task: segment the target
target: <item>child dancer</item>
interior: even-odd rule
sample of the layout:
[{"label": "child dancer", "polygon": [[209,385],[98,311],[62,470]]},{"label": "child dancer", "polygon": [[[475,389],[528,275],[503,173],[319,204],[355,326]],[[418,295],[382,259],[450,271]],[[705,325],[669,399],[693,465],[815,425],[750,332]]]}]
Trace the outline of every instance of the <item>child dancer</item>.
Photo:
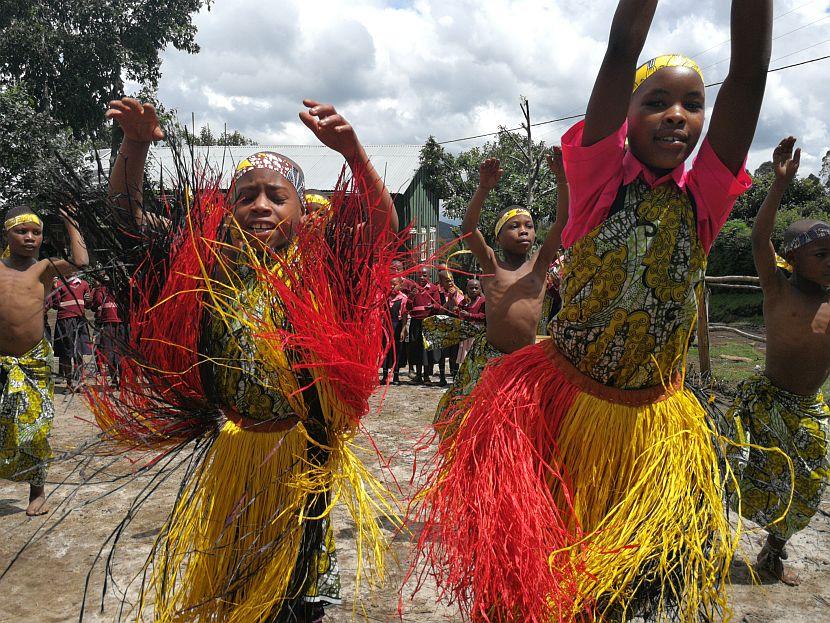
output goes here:
[{"label": "child dancer", "polygon": [[500,249],[500,256],[488,245],[477,227],[481,211],[490,193],[497,185],[503,173],[498,159],[487,159],[480,167],[479,185],[469,205],[462,223],[462,231],[468,246],[476,258],[482,270],[481,281],[487,302],[485,331],[480,333],[481,325],[475,325],[474,330],[479,331],[451,387],[443,396],[436,411],[435,424],[438,430],[455,427],[456,419],[443,421],[443,417],[451,413],[450,405],[469,395],[490,360],[506,353],[511,353],[535,342],[537,324],[541,315],[547,280],[547,270],[559,250],[562,232],[568,220],[569,193],[560,148],[553,148],[553,155],[548,156],[548,163],[556,179],[558,193],[556,218],[538,251],[532,251],[536,238],[535,227],[530,212],[515,205],[503,211],[495,226],[495,238]]},{"label": "child dancer", "polygon": [[657,6],[657,0],[620,0],[613,22],[608,47],[583,121],[561,139],[570,191],[570,220],[563,234],[562,309],[550,326],[551,339],[503,357],[488,367],[470,397],[452,417],[465,420],[459,431],[444,444],[431,488],[426,491],[425,528],[419,541],[443,590],[449,592],[474,619],[496,621],[618,621],[634,616],[688,622],[714,618],[726,601],[725,583],[735,543],[724,511],[717,431],[695,395],[683,385],[685,356],[696,315],[696,291],[704,279],[707,252],[738,196],[750,186],[744,165],[762,104],[771,45],[772,0],[732,0],[732,62],[714,107],[709,133],[690,172],[683,167],[702,134],[705,107],[704,82],[695,62],[674,54],[636,65]]},{"label": "child dancer", "polygon": [[53,457],[48,440],[54,416],[52,365],[53,355],[51,346],[44,336],[44,301],[50,294],[56,277],[66,278],[89,263],[86,247],[75,223],[65,213],[61,213],[71,244],[71,261],[56,259],[37,260],[43,239],[43,222],[28,206],[14,206],[7,211],[4,222],[7,250],[0,262],[0,387],[0,478],[29,483],[29,502],[25,514],[32,516],[45,514],[47,462]]},{"label": "child dancer", "polygon": [[791,536],[806,527],[817,511],[830,474],[830,413],[820,389],[830,374],[830,342],[825,314],[830,298],[830,225],[817,221],[798,221],[785,232],[782,254],[792,267],[793,274],[789,279],[777,268],[775,251],[770,240],[782,196],[799,169],[800,149],[793,154],[795,139],[790,137],[780,142],[773,155],[775,180],[755,220],[752,235],[754,260],[764,294],[764,318],[767,331],[765,372],[741,383],[730,415],[739,419],[753,446],[780,448],[791,459],[795,472],[795,482],[790,477],[790,466],[783,454],[751,448],[747,465],[742,470],[740,482],[740,509],[743,516],[767,528],[768,538],[758,558],[758,567],[788,585],[798,585],[798,576],[782,562],[787,558],[785,546]]},{"label": "child dancer", "polygon": [[382,355],[383,326],[396,239],[397,218],[391,198],[351,127],[332,106],[308,100],[300,118],[322,143],[342,154],[354,174],[353,188],[334,193],[330,216],[306,218],[303,171],[291,160],[274,152],[259,152],[238,163],[226,198],[210,188],[195,188],[186,212],[168,222],[144,209],[141,192],[144,166],[150,142],[164,137],[152,106],[127,98],[112,102],[107,114],[121,125],[125,136],[110,182],[110,194],[145,232],[176,228],[164,276],[153,266],[149,275],[137,278],[130,318],[130,354],[122,353],[121,393],[90,394],[93,409],[106,435],[129,446],[180,448],[195,438],[197,451],[176,504],[151,553],[140,609],[153,594],[155,621],[315,622],[321,620],[325,606],[340,602],[340,583],[330,515],[333,498],[344,500],[352,512],[364,555],[381,565],[383,549],[377,514],[395,515],[390,498],[350,449],[359,419],[368,411],[368,397],[377,384],[377,364]]}]

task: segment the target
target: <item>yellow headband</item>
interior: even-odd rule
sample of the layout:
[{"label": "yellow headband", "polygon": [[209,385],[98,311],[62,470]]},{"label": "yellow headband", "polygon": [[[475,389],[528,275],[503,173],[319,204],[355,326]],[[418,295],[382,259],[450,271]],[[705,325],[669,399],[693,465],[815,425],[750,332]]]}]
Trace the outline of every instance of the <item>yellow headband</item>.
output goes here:
[{"label": "yellow headband", "polygon": [[681,55],[670,54],[657,57],[648,61],[639,67],[636,71],[633,92],[635,92],[648,78],[661,69],[671,67],[685,67],[693,70],[704,80],[701,68],[694,60]]},{"label": "yellow headband", "polygon": [[501,230],[508,221],[513,218],[517,216],[527,216],[531,217],[530,212],[525,209],[521,208],[514,208],[505,213],[498,221],[495,226],[495,235],[498,236]]},{"label": "yellow headband", "polygon": [[42,227],[42,221],[38,216],[32,213],[25,213],[9,219],[4,222],[4,229],[7,231],[21,224],[31,222]]},{"label": "yellow headband", "polygon": [[325,208],[329,207],[330,203],[329,199],[322,195],[313,193],[309,193],[305,195],[305,199],[306,205],[314,204],[323,206]]}]

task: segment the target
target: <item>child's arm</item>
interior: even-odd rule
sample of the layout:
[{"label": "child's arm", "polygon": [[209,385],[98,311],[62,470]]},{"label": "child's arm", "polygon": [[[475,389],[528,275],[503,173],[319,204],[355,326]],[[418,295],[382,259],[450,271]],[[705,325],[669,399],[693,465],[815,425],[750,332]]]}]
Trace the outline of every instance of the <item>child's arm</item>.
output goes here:
[{"label": "child's arm", "polygon": [[773,287],[781,283],[782,277],[776,266],[776,254],[771,239],[775,223],[776,215],[784,193],[798,171],[800,160],[800,148],[793,153],[793,149],[796,139],[791,137],[782,140],[775,150],[773,156],[773,161],[775,172],[775,179],[756,217],[751,236],[754,263],[763,288],[766,293]]},{"label": "child's arm", "polygon": [[708,134],[709,143],[722,162],[736,176],[743,166],[755,133],[764,94],[771,52],[772,16],[773,0],[733,0],[731,16],[731,58],[729,71],[716,100]]},{"label": "child's arm", "polygon": [[41,275],[41,282],[50,290],[54,279],[58,275],[65,277],[72,275],[89,264],[89,259],[85,243],[76,223],[66,210],[61,209],[60,213],[70,241],[70,260],[56,259],[43,260],[44,264],[44,269]]},{"label": "child's arm", "polygon": [[151,142],[160,140],[164,138],[155,109],[150,103],[143,104],[135,99],[126,97],[119,100],[112,100],[106,113],[107,118],[117,121],[125,134],[109,179],[109,195],[121,209],[132,214],[134,221],[139,228],[148,225],[154,227],[163,226],[167,220],[144,212],[143,207],[143,183],[146,158]]},{"label": "child's arm", "polygon": [[487,197],[492,189],[496,187],[503,173],[498,159],[491,158],[482,163],[479,168],[480,173],[479,184],[469,204],[462,222],[461,229],[465,242],[479,263],[483,272],[488,273],[494,272],[496,265],[494,250],[488,246],[478,227],[481,212]]},{"label": "child's arm", "polygon": [[548,165],[553,173],[557,184],[557,212],[555,221],[549,230],[537,256],[534,268],[538,267],[547,271],[557,254],[561,245],[561,235],[568,221],[569,209],[569,189],[563,163],[561,147],[552,147],[552,154],[546,156]]},{"label": "child's arm", "polygon": [[339,114],[331,104],[323,104],[307,99],[302,102],[310,110],[301,112],[299,116],[303,122],[323,144],[343,155],[355,177],[360,176],[365,184],[372,211],[370,218],[375,236],[388,231],[396,232],[399,226],[398,219],[393,200],[383,180],[374,168],[370,160],[351,125]]},{"label": "child's arm", "polygon": [[613,20],[607,49],[587,107],[582,143],[585,147],[593,145],[617,131],[626,119],[633,88],[638,59],[643,47],[659,0],[620,0]]}]

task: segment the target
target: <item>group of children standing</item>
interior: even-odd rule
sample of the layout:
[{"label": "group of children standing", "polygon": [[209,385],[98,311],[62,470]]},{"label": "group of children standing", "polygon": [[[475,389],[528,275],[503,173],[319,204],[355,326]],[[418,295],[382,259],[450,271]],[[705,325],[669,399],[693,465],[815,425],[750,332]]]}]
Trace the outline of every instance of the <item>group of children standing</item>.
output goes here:
[{"label": "group of children standing", "polygon": [[[321,621],[325,605],[339,603],[339,577],[330,514],[332,498],[347,498],[364,543],[378,544],[374,509],[383,508],[381,484],[370,480],[349,450],[385,351],[384,378],[398,382],[399,354],[406,351],[420,384],[431,374],[423,339],[442,345],[467,340],[467,353],[437,411],[438,452],[415,514],[425,525],[415,544],[443,593],[474,621],[716,620],[728,612],[728,572],[737,544],[727,516],[727,490],[740,512],[770,532],[757,566],[790,585],[798,579],[784,564],[787,540],[814,516],[828,479],[828,409],[819,390],[830,371],[830,224],[803,220],[788,228],[781,254],[791,266],[789,278],[778,268],[770,238],[778,205],[800,162],[791,137],[774,151],[776,180],[754,224],[752,250],[763,290],[768,344],[764,374],[744,382],[726,418],[684,377],[709,250],[737,199],[751,185],[745,166],[763,100],[771,46],[772,0],[732,0],[732,61],[702,143],[706,98],[701,69],[686,56],[666,55],[637,66],[658,0],[620,0],[585,119],[570,129],[548,159],[558,187],[557,217],[537,250],[531,213],[517,205],[502,212],[493,233],[500,249],[490,248],[477,228],[480,212],[502,174],[498,160],[486,159],[461,229],[483,272],[462,297],[444,267],[433,285],[426,267],[417,267],[410,282],[395,256],[397,224],[392,200],[349,124],[330,106],[307,100],[301,118],[319,140],[343,155],[355,178],[351,194],[340,193],[322,218],[309,218],[300,167],[281,155],[262,151],[239,163],[226,196],[206,193],[191,208],[202,220],[172,248],[160,291],[136,297],[142,310],[163,309],[136,328],[122,376],[145,391],[95,398],[92,404],[106,437],[138,447],[166,447],[195,440],[204,446],[148,561],[156,620]],[[31,483],[29,515],[42,511],[51,413],[50,347],[43,339],[43,302],[55,277],[65,278],[88,262],[82,239],[67,214],[73,261],[37,260],[43,224],[28,208],[12,208],[4,220],[10,253],[0,265],[0,475]],[[127,98],[112,102],[109,113],[126,134],[110,183],[110,196],[133,220],[136,231],[170,230],[173,222],[144,210],[141,188],[148,145],[164,136],[152,107]],[[548,326],[549,340],[535,341],[551,266],[560,254],[561,309]],[[688,171],[684,165],[700,142],[699,152]],[[477,335],[460,328],[478,322]]]},{"label": "group of children standing", "polygon": [[438,386],[447,386],[447,363],[451,375],[455,377],[469,350],[473,338],[463,337],[458,330],[456,339],[436,339],[424,325],[430,326],[430,318],[452,319],[468,323],[467,332],[479,333],[484,330],[486,297],[482,294],[480,280],[471,277],[466,281],[464,293],[456,284],[453,275],[446,264],[437,265],[439,284],[431,283],[429,267],[419,267],[414,275],[414,280],[404,276],[403,263],[396,262],[394,268],[398,273],[393,279],[388,301],[392,326],[391,347],[384,360],[381,382],[391,381],[395,385],[400,384],[400,369],[408,364],[411,377],[410,384],[430,386],[432,373],[437,364],[439,377]]}]

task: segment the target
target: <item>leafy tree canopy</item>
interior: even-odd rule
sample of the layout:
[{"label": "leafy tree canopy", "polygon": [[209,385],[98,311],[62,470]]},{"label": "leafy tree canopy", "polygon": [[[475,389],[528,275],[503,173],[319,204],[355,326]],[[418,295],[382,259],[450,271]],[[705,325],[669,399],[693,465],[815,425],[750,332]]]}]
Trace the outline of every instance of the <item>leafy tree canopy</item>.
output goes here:
[{"label": "leafy tree canopy", "polygon": [[494,157],[499,158],[504,172],[498,186],[491,194],[482,212],[479,228],[489,243],[494,244],[492,231],[499,213],[506,207],[516,204],[529,209],[539,230],[537,238],[541,238],[546,224],[556,217],[556,188],[554,179],[542,157],[548,148],[543,142],[532,142],[531,159],[527,159],[527,137],[521,134],[502,131],[496,140],[481,147],[474,147],[455,155],[448,152],[431,136],[421,150],[420,163],[423,168],[427,190],[444,201],[444,210],[450,218],[462,218],[478,184],[480,164],[487,158]]},{"label": "leafy tree canopy", "polygon": [[102,128],[107,101],[123,94],[125,78],[155,89],[160,77],[160,54],[168,45],[192,53],[198,52],[192,16],[204,6],[210,6],[211,0],[45,0],[0,0],[0,83],[24,87],[34,102],[34,108],[69,126],[76,137],[94,134]]},{"label": "leafy tree canopy", "polygon": [[61,166],[58,153],[67,165],[78,165],[88,145],[73,139],[71,132],[44,112],[37,112],[35,100],[22,87],[0,88],[0,204],[24,201],[36,196],[47,182],[53,169]]}]

